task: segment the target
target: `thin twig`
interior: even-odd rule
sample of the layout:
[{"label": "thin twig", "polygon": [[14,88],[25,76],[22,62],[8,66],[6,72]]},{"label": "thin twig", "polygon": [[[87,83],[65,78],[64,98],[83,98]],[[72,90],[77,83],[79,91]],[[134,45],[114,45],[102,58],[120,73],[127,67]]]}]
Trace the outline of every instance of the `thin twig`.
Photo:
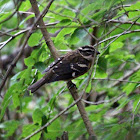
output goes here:
[{"label": "thin twig", "polygon": [[[140,32],[140,30],[138,29],[136,30],[134,30],[128,31],[122,34],[122,33],[115,35],[101,41],[94,45],[94,47],[98,46],[98,45],[110,40],[117,37],[121,35],[124,35],[137,32]],[[26,29],[24,30],[19,32],[14,35],[7,40],[3,42],[0,43],[1,47],[0,45],[0,50],[7,44],[11,41],[16,37],[30,30],[31,29]],[[53,26],[49,26],[48,24],[49,27],[47,28],[75,28],[79,27],[80,28],[84,28],[84,26],[87,27],[89,27],[93,25],[91,24],[87,25],[79,26],[59,26],[57,27]],[[47,25],[44,27],[44,26],[37,27],[40,28],[38,29],[45,28]]]},{"label": "thin twig", "polygon": [[118,28],[120,28],[118,27],[122,24],[118,24],[120,25],[117,25],[112,29],[105,34],[101,35],[102,36],[98,39],[101,40],[106,37],[111,33]]},{"label": "thin twig", "polygon": [[119,84],[124,80],[128,78],[134,73],[140,69],[140,65],[136,65],[138,66],[134,67],[134,69],[133,69],[129,72],[128,72],[121,78],[117,81],[111,85],[109,86],[112,87],[117,86]]},{"label": "thin twig", "polygon": [[[113,7],[113,11],[118,9],[122,8],[122,5],[119,5],[114,8]],[[123,9],[125,7],[130,7],[132,5],[130,4],[126,5],[123,5]]]},{"label": "thin twig", "polygon": [[102,80],[115,81],[124,82],[131,83],[135,83],[140,84],[140,82],[131,81],[127,80],[116,79],[106,78],[93,78],[93,80]]},{"label": "thin twig", "polygon": [[[125,74],[123,77],[119,79],[115,82],[109,86],[107,87],[109,88],[113,88],[111,87],[117,86],[122,82],[124,82],[122,81],[128,78],[133,74],[140,69],[140,65],[135,66],[137,67],[133,67],[135,68]],[[104,91],[102,92],[98,93],[101,95],[106,93],[106,91]]]},{"label": "thin twig", "polygon": [[97,105],[107,103],[109,103],[114,102],[112,103],[116,102],[121,99],[124,95],[123,93],[122,95],[121,95],[118,97],[117,98],[115,97],[109,100],[100,101],[96,102],[93,102],[82,99],[82,101],[88,104],[93,105]]},{"label": "thin twig", "polygon": [[[110,19],[112,20],[107,21],[107,23],[110,22],[114,23],[127,24],[133,24],[133,21],[124,21],[116,20]],[[140,26],[140,23],[139,22],[135,22],[134,25],[136,25]]]},{"label": "thin twig", "polygon": [[108,46],[116,40],[123,35],[133,27],[133,26],[140,17],[138,17],[131,25],[128,29],[123,32],[111,41],[102,49],[104,49],[108,48]]},{"label": "thin twig", "polygon": [[[42,28],[41,27],[41,31],[48,47],[51,52],[51,53],[55,59],[58,58],[59,55],[58,54],[53,43],[47,30],[48,29]],[[41,14],[40,13],[36,0],[30,0],[31,3],[36,17],[37,17]],[[45,27],[45,22],[44,24],[43,17],[46,15],[44,14],[42,15],[41,16],[41,17],[37,24],[42,27]],[[50,5],[51,5],[54,0],[51,0],[45,9],[46,12],[50,11],[49,10]]]},{"label": "thin twig", "polygon": [[[91,123],[85,110],[84,106],[80,100],[78,103],[77,101],[77,106],[83,120],[85,125],[90,137],[92,137],[92,139],[96,139],[96,136],[91,124]],[[80,97],[79,96],[77,92],[76,86],[73,86],[73,84],[70,80],[68,83],[67,81],[67,85],[71,94],[75,101],[76,100]],[[85,89],[87,88],[90,81],[91,75],[92,75],[92,71],[94,64],[94,63],[93,61],[92,67],[90,72],[89,77],[86,84]],[[85,93],[85,91],[84,89],[81,95],[81,99],[82,99]],[[95,55],[94,57],[96,57]],[[94,59],[95,61],[95,58]]]},{"label": "thin twig", "polygon": [[1,91],[2,90],[9,75],[15,66],[17,62],[22,54],[25,47],[28,41],[28,40],[30,37],[34,28],[35,27],[37,22],[40,20],[41,16],[48,12],[48,9],[51,4],[53,0],[51,0],[41,14],[37,17],[35,22],[32,26],[30,30],[28,31],[24,44],[23,42],[23,46],[22,46],[20,51],[12,62],[7,71],[6,72],[6,73],[3,80],[2,81],[0,85],[0,93]]},{"label": "thin twig", "polygon": [[[13,35],[8,34],[8,32],[12,32],[10,31],[6,32],[2,32],[0,31],[1,34],[6,35],[11,37],[5,41],[0,43],[0,50],[10,42],[18,36],[24,33],[25,33],[31,29],[29,28],[25,29],[23,29],[17,33]],[[51,25],[55,25],[60,22],[56,22],[54,23],[49,23],[44,25],[46,26],[39,26],[35,27],[38,29],[42,29],[42,28],[46,29],[46,27],[49,28],[54,28],[52,29],[57,28],[84,28],[91,27],[93,24],[84,25],[78,26],[79,25],[75,26],[53,26]]]},{"label": "thin twig", "polygon": [[[80,100],[77,104],[77,106],[81,115],[82,118],[84,122],[90,137],[92,137],[92,139],[96,139],[96,136],[91,124],[89,120],[86,112],[84,106]],[[70,92],[74,99],[74,100],[78,100],[76,99],[79,98],[77,91],[75,88],[77,87],[71,85],[73,85],[73,84],[70,80],[67,84],[68,87]],[[89,72],[89,77],[86,84],[85,88],[86,90],[88,86],[90,81],[93,70],[94,66],[93,68],[95,61],[94,61],[93,61],[93,62],[90,73]],[[82,99],[85,93],[85,90],[84,89],[81,95],[81,97]],[[96,55],[95,57],[94,55],[94,59],[95,60]],[[97,58],[96,65],[98,60]],[[95,68],[96,70],[96,67]]]},{"label": "thin twig", "polygon": [[27,140],[33,136],[41,131],[45,128],[47,127],[59,117],[67,111],[81,100],[81,97],[79,97],[79,98],[66,108],[57,115],[51,120],[40,128],[40,129],[37,130],[30,135],[23,139],[21,140]]},{"label": "thin twig", "polygon": [[95,36],[90,33],[89,32],[86,28],[85,25],[84,27],[82,23],[79,18],[78,20],[77,18],[77,20],[81,25],[82,26],[83,26],[83,28],[91,37],[97,41],[98,40]]},{"label": "thin twig", "polygon": [[132,126],[134,123],[135,114],[136,110],[140,104],[140,100],[139,100],[134,110],[134,112],[132,118]]},{"label": "thin twig", "polygon": [[24,33],[25,33],[31,29],[32,28],[28,29],[27,29],[19,32],[13,35],[7,40],[3,42],[0,43],[1,47],[0,45],[0,50],[11,41],[14,39],[16,38],[14,37],[16,37]]},{"label": "thin twig", "polygon": [[92,47],[94,47],[98,46],[98,45],[110,40],[117,37],[121,35],[124,35],[137,32],[140,32],[140,30],[138,29],[136,30],[126,31],[126,32],[122,34],[122,33],[115,35],[101,41],[97,43]]},{"label": "thin twig", "polygon": [[9,16],[5,19],[0,22],[0,24],[5,23],[3,22],[7,21],[14,16],[20,7],[20,6],[22,2],[21,0],[14,12]]},{"label": "thin twig", "polygon": [[[90,122],[84,107],[82,103],[80,101],[76,103],[80,113],[85,125],[90,136],[95,136],[95,134],[93,130],[92,126]],[[56,58],[58,57],[58,55],[55,48],[52,46],[54,46],[52,41],[51,40],[48,32],[47,29],[45,29],[41,28],[41,31],[46,42],[46,43],[51,51],[52,55],[54,53],[53,57]],[[71,87],[73,84],[70,80],[67,84],[68,87],[70,92],[73,97],[75,101],[79,98],[76,87],[75,86]],[[36,16],[40,15],[39,14],[39,10],[37,4],[38,3],[34,0],[30,0],[31,3]],[[41,18],[39,22],[38,21],[39,26],[43,26],[44,27],[45,25],[42,18]]]}]

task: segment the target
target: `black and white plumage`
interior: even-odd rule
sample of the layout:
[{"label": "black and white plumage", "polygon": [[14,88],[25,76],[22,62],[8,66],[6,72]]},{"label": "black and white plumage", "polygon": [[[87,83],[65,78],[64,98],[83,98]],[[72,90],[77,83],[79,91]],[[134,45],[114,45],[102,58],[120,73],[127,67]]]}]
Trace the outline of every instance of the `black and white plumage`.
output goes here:
[{"label": "black and white plumage", "polygon": [[42,78],[38,81],[29,87],[28,89],[31,90],[32,93],[36,91],[39,88],[46,83],[50,83],[52,82],[64,80],[64,81],[68,81],[80,76],[87,72],[90,68],[93,61],[94,61],[95,55],[99,54],[99,53],[94,47],[90,46],[84,46],[77,49],[78,50],[71,51],[64,55],[65,56],[60,57],[47,67],[48,68],[44,70],[44,73],[46,73],[43,78]]}]

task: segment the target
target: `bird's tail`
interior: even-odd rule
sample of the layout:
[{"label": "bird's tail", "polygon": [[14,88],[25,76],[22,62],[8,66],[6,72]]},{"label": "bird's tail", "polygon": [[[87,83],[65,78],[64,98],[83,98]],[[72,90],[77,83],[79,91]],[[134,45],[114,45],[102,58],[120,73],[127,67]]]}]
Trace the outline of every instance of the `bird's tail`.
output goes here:
[{"label": "bird's tail", "polygon": [[33,93],[47,82],[46,81],[43,77],[42,79],[41,79],[35,83],[33,85],[29,86],[28,90],[31,90],[31,93]]}]

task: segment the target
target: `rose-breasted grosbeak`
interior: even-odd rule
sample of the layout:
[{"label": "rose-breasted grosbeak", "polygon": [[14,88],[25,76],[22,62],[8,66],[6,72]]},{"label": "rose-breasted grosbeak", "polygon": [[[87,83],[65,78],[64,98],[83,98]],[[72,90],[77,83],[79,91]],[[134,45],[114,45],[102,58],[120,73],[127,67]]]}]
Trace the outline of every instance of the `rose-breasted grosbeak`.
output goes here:
[{"label": "rose-breasted grosbeak", "polygon": [[43,78],[42,78],[38,81],[29,87],[28,89],[31,90],[32,93],[36,91],[39,88],[46,83],[49,83],[62,80],[67,81],[71,80],[82,75],[87,72],[90,68],[93,61],[94,61],[95,55],[100,54],[94,47],[90,46],[84,46],[77,49],[78,50],[71,51],[64,55],[65,56],[60,57],[47,67],[48,68],[44,70],[44,73],[46,73]]}]

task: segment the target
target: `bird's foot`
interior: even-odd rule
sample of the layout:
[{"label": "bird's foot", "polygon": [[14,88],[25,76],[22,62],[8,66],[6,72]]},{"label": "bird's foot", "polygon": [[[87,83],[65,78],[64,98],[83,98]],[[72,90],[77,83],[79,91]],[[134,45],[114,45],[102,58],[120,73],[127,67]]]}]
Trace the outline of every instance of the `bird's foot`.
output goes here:
[{"label": "bird's foot", "polygon": [[75,84],[70,81],[67,82],[68,86],[69,89],[73,88],[77,88]]}]

